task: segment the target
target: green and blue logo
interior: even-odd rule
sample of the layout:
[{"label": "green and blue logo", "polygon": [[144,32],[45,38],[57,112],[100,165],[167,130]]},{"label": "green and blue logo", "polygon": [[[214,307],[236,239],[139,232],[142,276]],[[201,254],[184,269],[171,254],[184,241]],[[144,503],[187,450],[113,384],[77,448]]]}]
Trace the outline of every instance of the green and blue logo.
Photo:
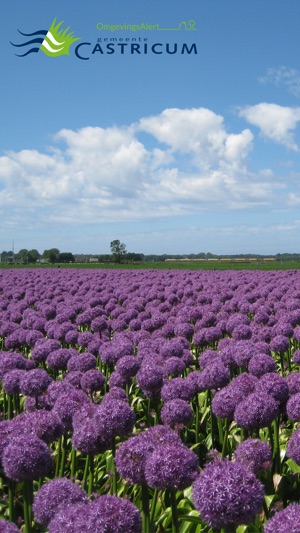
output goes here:
[{"label": "green and blue logo", "polygon": [[[24,54],[15,54],[19,57],[23,57],[29,54],[41,51],[46,55],[52,57],[57,57],[63,55],[69,55],[70,46],[75,42],[82,39],[74,36],[74,32],[69,32],[70,26],[65,29],[61,28],[63,21],[56,23],[56,17],[48,30],[39,30],[29,34],[24,33],[18,30],[20,34],[26,37],[34,37],[34,38],[20,44],[10,43],[16,47],[30,47]],[[31,45],[39,44],[41,46],[31,46]]]}]

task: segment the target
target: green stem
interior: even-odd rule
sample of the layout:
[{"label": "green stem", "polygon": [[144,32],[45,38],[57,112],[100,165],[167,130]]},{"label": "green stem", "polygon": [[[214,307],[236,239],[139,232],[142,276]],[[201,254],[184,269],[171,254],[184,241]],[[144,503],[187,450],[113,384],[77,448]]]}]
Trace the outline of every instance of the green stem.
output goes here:
[{"label": "green stem", "polygon": [[172,519],[172,533],[179,533],[178,513],[177,507],[176,496],[176,492],[172,490],[170,491],[171,499]]},{"label": "green stem", "polygon": [[59,473],[59,477],[63,477],[65,472],[66,459],[67,451],[67,435],[65,434],[63,438],[63,445],[61,461]]},{"label": "green stem", "polygon": [[142,520],[143,522],[142,531],[146,532],[150,532],[150,519],[149,498],[149,493],[148,486],[144,484],[142,484]]},{"label": "green stem", "polygon": [[9,520],[12,522],[14,522],[15,515],[14,502],[15,487],[15,483],[13,480],[9,479],[8,482],[8,492],[9,512]]},{"label": "green stem", "polygon": [[74,478],[75,478],[76,472],[76,451],[72,446],[71,455],[71,473],[70,471],[71,479]]},{"label": "green stem", "polygon": [[94,458],[93,454],[90,454],[89,457],[89,477],[88,492],[88,496],[92,496],[91,495],[93,491],[94,469]]},{"label": "green stem", "polygon": [[228,436],[229,432],[230,422],[228,419],[225,419],[225,433],[223,441],[222,452],[222,458],[224,459],[225,457],[228,453]]},{"label": "green stem", "polygon": [[116,495],[117,495],[117,473],[115,465],[115,461],[116,445],[115,438],[113,438],[112,448],[113,464],[112,462],[113,468],[113,494]]},{"label": "green stem", "polygon": [[59,475],[59,470],[61,455],[61,449],[62,441],[62,437],[60,437],[58,442],[58,446],[56,458],[55,476],[56,477],[60,476]]},{"label": "green stem", "polygon": [[274,462],[275,472],[276,473],[280,474],[281,472],[280,450],[279,437],[279,418],[275,419],[273,423],[274,435],[273,459]]},{"label": "green stem", "polygon": [[24,513],[25,529],[25,533],[31,533],[32,529],[31,527],[32,523],[32,498],[33,488],[32,481],[30,480],[26,480],[23,482],[23,486],[24,508]]},{"label": "green stem", "polygon": [[153,493],[153,496],[151,501],[151,505],[150,522],[150,527],[151,527],[154,521],[155,513],[156,509],[156,505],[158,497],[158,491],[156,488]]},{"label": "green stem", "polygon": [[88,475],[89,469],[89,465],[90,457],[91,456],[87,455],[85,461],[85,465],[83,478],[82,485],[83,488],[86,492],[87,482]]}]

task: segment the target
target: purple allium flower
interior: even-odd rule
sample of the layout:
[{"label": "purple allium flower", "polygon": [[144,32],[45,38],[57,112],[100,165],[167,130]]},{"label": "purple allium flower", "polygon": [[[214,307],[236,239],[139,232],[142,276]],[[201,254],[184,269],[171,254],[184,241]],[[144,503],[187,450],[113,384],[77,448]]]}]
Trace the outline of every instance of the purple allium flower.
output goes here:
[{"label": "purple allium flower", "polygon": [[236,387],[235,387],[230,384],[219,391],[218,390],[212,400],[212,410],[215,415],[220,418],[227,418],[231,420],[233,419],[235,409],[238,405],[245,397],[241,391]]},{"label": "purple allium flower", "polygon": [[275,513],[275,515],[268,519],[265,525],[264,533],[297,533],[300,529],[300,506],[298,503],[292,502],[284,509]]},{"label": "purple allium flower", "polygon": [[142,389],[143,393],[148,397],[159,396],[163,383],[164,374],[162,368],[153,364],[149,364],[151,365],[146,365],[141,367],[137,373],[136,377],[138,386]]},{"label": "purple allium flower", "polygon": [[107,431],[111,433],[114,437],[117,436],[123,436],[128,435],[132,432],[136,419],[134,411],[130,407],[127,402],[121,400],[106,398],[101,405],[101,411],[96,415],[105,419]]},{"label": "purple allium flower", "polygon": [[215,360],[219,360],[220,356],[218,352],[214,350],[210,349],[205,349],[199,357],[198,361],[200,369],[203,370],[206,366],[210,366]]},{"label": "purple allium flower", "polygon": [[88,506],[89,510],[87,520],[87,531],[92,531],[95,533],[142,533],[142,522],[140,513],[136,506],[131,501],[127,499],[112,495],[103,495],[96,499]]},{"label": "purple allium flower", "polygon": [[293,362],[294,363],[298,365],[300,364],[300,351],[298,348],[293,354],[292,360]]},{"label": "purple allium flower", "polygon": [[288,401],[287,402],[286,407],[286,411],[289,419],[290,419],[295,422],[299,422],[300,420],[300,392],[297,393],[292,395]]},{"label": "purple allium flower", "polygon": [[259,378],[265,374],[270,373],[276,373],[276,364],[273,358],[266,354],[258,354],[253,356],[249,363],[248,368],[249,373]]},{"label": "purple allium flower", "polygon": [[269,426],[274,419],[279,415],[279,405],[270,394],[254,392],[245,398],[236,408],[234,414],[234,419],[242,428],[249,429],[256,429]]},{"label": "purple allium flower", "polygon": [[52,380],[48,373],[45,370],[37,368],[38,369],[33,369],[26,372],[23,376],[20,382],[20,392],[26,396],[30,396],[35,397],[45,392],[48,388]]},{"label": "purple allium flower", "polygon": [[186,367],[186,366],[185,362],[181,359],[177,357],[171,357],[166,360],[164,365],[164,369],[166,376],[177,377],[178,377],[185,371]]},{"label": "purple allium flower", "polygon": [[141,438],[146,439],[147,442],[152,444],[156,448],[160,446],[163,446],[167,444],[171,444],[178,445],[182,443],[177,433],[173,430],[166,426],[160,425],[156,425],[139,434]]},{"label": "purple allium flower", "polygon": [[248,340],[238,340],[233,347],[234,360],[237,366],[247,366],[252,357],[258,353],[257,345],[253,342]]},{"label": "purple allium flower", "polygon": [[26,372],[27,371],[19,369],[15,369],[6,373],[3,377],[2,383],[4,390],[7,394],[16,394],[20,393],[20,382]]},{"label": "purple allium flower", "polygon": [[52,411],[48,411],[44,409],[40,409],[27,413],[23,413],[12,420],[19,425],[24,434],[30,434],[34,435],[48,444],[52,443],[60,437],[63,433],[64,429],[60,419],[57,414]]},{"label": "purple allium flower", "polygon": [[82,453],[96,455],[104,452],[112,447],[112,440],[113,434],[111,428],[107,426],[107,420],[102,414],[101,406],[95,405],[89,412],[84,408],[73,416],[73,428],[74,430],[72,440],[72,444],[74,448]]},{"label": "purple allium flower", "polygon": [[128,397],[126,391],[118,387],[111,387],[108,393],[106,393],[103,397],[101,405],[104,405],[106,401],[110,401],[116,399],[124,401],[128,403]]},{"label": "purple allium flower", "polygon": [[286,382],[288,385],[289,390],[289,394],[290,396],[299,392],[300,392],[300,372],[292,372],[289,374],[284,378]]},{"label": "purple allium flower", "polygon": [[165,360],[166,359],[170,357],[181,357],[183,353],[183,348],[182,344],[179,339],[172,339],[162,343],[159,352]]},{"label": "purple allium flower", "polygon": [[223,364],[221,360],[216,359],[209,365],[205,367],[202,373],[202,379],[203,385],[205,390],[210,390],[215,389],[213,390],[221,389],[229,383],[230,379],[230,373],[227,367]]},{"label": "purple allium flower", "polygon": [[65,333],[65,337],[64,339],[67,344],[70,344],[75,345],[77,342],[78,336],[78,332],[72,328]]},{"label": "purple allium flower", "polygon": [[78,352],[73,348],[60,348],[52,351],[47,357],[46,362],[48,366],[52,369],[59,370],[66,370],[67,368],[67,364],[69,360],[72,356],[77,356]]},{"label": "purple allium flower", "polygon": [[136,375],[140,367],[140,363],[136,356],[129,355],[125,355],[118,360],[116,364],[116,369],[120,374],[126,378],[126,380],[129,380]]},{"label": "purple allium flower", "polygon": [[155,450],[155,446],[152,442],[140,436],[131,437],[126,441],[122,442],[117,450],[115,458],[116,466],[120,476],[133,485],[136,483],[141,484],[146,484],[145,475],[145,464],[148,457]]},{"label": "purple allium flower", "polygon": [[105,383],[105,377],[100,370],[96,369],[91,369],[86,372],[82,375],[80,383],[82,388],[85,392],[90,393],[103,390]]},{"label": "purple allium flower", "polygon": [[110,376],[109,383],[110,388],[115,387],[121,388],[125,390],[126,386],[130,381],[127,380],[127,378],[116,370],[112,372],[111,372]]},{"label": "purple allium flower", "polygon": [[24,356],[18,353],[12,352],[0,352],[0,379],[2,379],[5,374],[11,370],[16,369],[21,369],[26,370],[26,365],[27,361]]},{"label": "purple allium flower", "polygon": [[289,340],[286,336],[282,335],[277,335],[271,339],[270,343],[270,347],[271,351],[281,353],[283,353],[289,349]]},{"label": "purple allium flower", "polygon": [[[56,533],[60,532],[67,533],[86,533],[87,531],[87,523],[89,507],[89,504],[79,503],[64,507],[56,514],[54,516],[48,525],[49,533]],[[93,529],[93,532],[96,533],[101,530]]]},{"label": "purple allium flower", "polygon": [[168,381],[164,384],[161,390],[161,397],[165,403],[166,402],[175,399],[183,399],[181,400],[191,401],[194,394],[194,390],[191,385],[189,381],[184,378],[179,377]]},{"label": "purple allium flower", "polygon": [[256,386],[256,392],[265,392],[269,394],[278,402],[282,404],[286,402],[289,396],[289,389],[287,384],[284,378],[279,374],[275,372],[265,373],[259,380]]},{"label": "purple allium flower", "polygon": [[258,378],[246,372],[243,372],[243,373],[234,378],[231,382],[230,385],[237,389],[244,397],[248,396],[250,394],[255,391],[256,385],[258,382]]},{"label": "purple allium flower", "polygon": [[78,409],[79,410],[85,403],[89,403],[90,401],[84,392],[71,387],[68,392],[62,393],[58,396],[54,404],[53,408],[53,412],[57,413],[61,420],[66,430],[71,429],[72,425],[72,418]]},{"label": "purple allium flower", "polygon": [[260,511],[262,507],[264,496],[264,490],[263,486],[249,468],[242,463],[216,460],[205,467],[193,485],[193,498],[196,508],[210,527],[218,528],[235,527],[239,525],[251,523]]},{"label": "purple allium flower", "polygon": [[84,375],[84,372],[82,372],[79,370],[73,370],[75,371],[68,372],[65,376],[63,380],[65,384],[69,384],[73,386],[75,388],[79,390],[81,389],[81,380]]},{"label": "purple allium flower", "polygon": [[272,464],[272,449],[268,443],[260,439],[255,439],[249,438],[239,444],[236,449],[234,455],[236,461],[240,462],[244,462],[249,465],[251,469],[255,474],[262,470],[270,468]]},{"label": "purple allium flower", "polygon": [[60,348],[61,348],[61,346],[59,342],[53,339],[49,339],[43,338],[45,339],[38,340],[33,349],[32,352],[31,356],[33,360],[37,363],[45,362],[47,358],[51,352]]},{"label": "purple allium flower", "polygon": [[164,425],[166,425],[174,429],[183,427],[188,425],[192,419],[193,415],[193,411],[188,402],[184,400],[177,398],[166,402],[161,411],[161,419]]},{"label": "purple allium flower", "polygon": [[16,525],[12,522],[0,519],[0,533],[20,533],[20,531]]},{"label": "purple allium flower", "polygon": [[300,429],[297,429],[291,436],[287,444],[286,450],[287,456],[293,460],[296,464],[300,464]]},{"label": "purple allium flower", "polygon": [[145,477],[149,486],[161,490],[182,490],[191,485],[198,475],[198,458],[196,454],[187,447],[182,444],[167,444],[158,448],[147,458],[145,465]]},{"label": "purple allium flower", "polygon": [[37,522],[46,528],[49,523],[62,508],[65,509],[69,506],[78,503],[88,503],[88,498],[86,492],[78,485],[66,478],[56,478],[41,486],[35,495],[33,505],[33,512]]},{"label": "purple allium flower", "polygon": [[252,336],[252,331],[251,327],[245,324],[241,324],[234,327],[234,329],[232,331],[232,338],[236,340],[243,340],[250,339]]},{"label": "purple allium flower", "polygon": [[73,356],[69,359],[67,363],[67,367],[68,371],[80,371],[85,372],[96,367],[97,362],[95,357],[94,355],[89,353],[90,352],[86,352],[79,354],[79,353],[75,356]]},{"label": "purple allium flower", "polygon": [[5,447],[2,460],[4,471],[7,477],[16,481],[32,480],[49,475],[53,465],[52,458],[46,443],[37,437],[32,435],[24,435],[22,436],[12,438],[9,444]]}]

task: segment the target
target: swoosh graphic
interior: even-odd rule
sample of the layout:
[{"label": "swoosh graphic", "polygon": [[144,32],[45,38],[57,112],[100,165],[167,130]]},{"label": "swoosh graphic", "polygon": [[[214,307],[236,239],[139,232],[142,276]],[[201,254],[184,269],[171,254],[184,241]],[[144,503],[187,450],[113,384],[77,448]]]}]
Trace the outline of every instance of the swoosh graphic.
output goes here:
[{"label": "swoosh graphic", "polygon": [[35,38],[37,39],[33,39],[24,43],[19,44],[15,44],[11,42],[12,45],[16,47],[21,47],[26,46],[30,44],[34,44],[37,43],[42,44],[43,42],[43,38]]},{"label": "swoosh graphic", "polygon": [[35,32],[28,34],[24,33],[19,30],[18,31],[19,33],[24,36],[28,36],[41,35],[45,35],[47,34],[47,30],[39,30]]},{"label": "swoosh graphic", "polygon": [[47,38],[55,45],[60,46],[58,45],[62,45],[66,42],[64,41],[60,42],[56,40],[50,31],[48,31],[46,35]]},{"label": "swoosh graphic", "polygon": [[63,50],[64,47],[62,47],[58,49],[56,49],[52,48],[46,40],[45,39],[42,43],[42,44],[49,52],[54,53],[54,54],[59,52],[59,51]]},{"label": "swoosh graphic", "polygon": [[21,54],[14,54],[18,57],[24,57],[31,53],[37,53],[39,50],[39,48],[31,48],[31,49],[26,52],[27,53]]}]

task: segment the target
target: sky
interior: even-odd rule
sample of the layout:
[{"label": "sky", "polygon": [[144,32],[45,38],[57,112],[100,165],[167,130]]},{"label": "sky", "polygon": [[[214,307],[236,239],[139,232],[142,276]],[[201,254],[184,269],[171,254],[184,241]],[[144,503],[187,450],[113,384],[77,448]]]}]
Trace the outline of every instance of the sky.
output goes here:
[{"label": "sky", "polygon": [[94,254],[110,254],[110,241],[117,239],[126,244],[127,251],[148,254],[185,254],[207,252],[218,254],[270,254],[299,252],[300,216],[300,0],[188,0],[176,3],[172,0],[145,2],[139,1],[59,0],[10,0],[1,6],[0,37],[0,250],[37,249],[41,254],[45,249],[56,248],[63,252]]}]

